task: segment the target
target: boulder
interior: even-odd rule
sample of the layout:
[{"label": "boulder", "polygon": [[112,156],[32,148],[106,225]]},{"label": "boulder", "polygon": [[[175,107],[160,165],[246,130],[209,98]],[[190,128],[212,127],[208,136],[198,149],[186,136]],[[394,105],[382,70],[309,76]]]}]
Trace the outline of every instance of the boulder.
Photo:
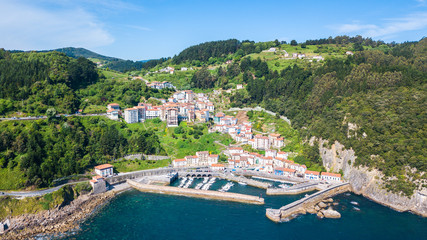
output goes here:
[{"label": "boulder", "polygon": [[316,211],[319,211],[321,208],[317,205],[314,207]]},{"label": "boulder", "polygon": [[341,214],[337,211],[336,211],[331,208],[326,209],[328,210],[322,210],[321,212],[324,216],[326,218],[341,218]]},{"label": "boulder", "polygon": [[313,207],[309,207],[311,208],[307,208],[306,211],[311,214],[314,214],[318,211]]},{"label": "boulder", "polygon": [[324,199],[323,202],[328,203],[332,203],[333,201],[333,199],[331,198],[327,198],[329,199]]},{"label": "boulder", "polygon": [[323,202],[319,202],[318,205],[320,208],[326,208],[327,206],[328,205]]},{"label": "boulder", "polygon": [[317,214],[317,217],[322,218],[324,218],[324,216],[322,212],[320,210]]}]

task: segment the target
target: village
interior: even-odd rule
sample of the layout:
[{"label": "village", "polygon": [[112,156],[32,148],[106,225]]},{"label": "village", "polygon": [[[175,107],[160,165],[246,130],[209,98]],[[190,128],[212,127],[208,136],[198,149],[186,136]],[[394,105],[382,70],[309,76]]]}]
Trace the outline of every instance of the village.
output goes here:
[{"label": "village", "polygon": [[126,108],[122,114],[119,104],[115,103],[108,104],[107,109],[107,115],[111,120],[119,120],[119,115],[123,115],[125,122],[130,124],[133,123],[144,122],[145,120],[157,118],[163,121],[167,121],[167,127],[177,127],[181,121],[197,122],[208,122],[210,118],[210,113],[213,113],[215,109],[214,105],[204,93],[199,93],[195,94],[192,90],[176,91],[169,99],[157,99],[163,104],[161,105],[153,106],[153,104],[147,103],[139,103],[138,105],[131,108]]},{"label": "village", "polygon": [[[184,90],[173,93],[171,97],[167,99],[158,99],[163,105],[154,106],[149,103],[140,103],[132,108],[126,108],[122,114],[119,104],[115,103],[108,104],[107,109],[107,116],[113,120],[118,120],[121,113],[124,117],[124,121],[129,124],[133,123],[144,122],[145,120],[157,118],[167,122],[167,127],[177,127],[181,121],[198,122],[207,122],[213,118],[214,126],[209,129],[209,132],[217,132],[230,135],[237,144],[236,146],[229,146],[222,152],[227,158],[227,163],[218,163],[219,156],[210,154],[206,151],[196,152],[196,155],[173,160],[171,165],[175,168],[186,167],[210,167],[216,171],[223,171],[226,169],[242,169],[262,172],[270,174],[291,177],[303,178],[307,180],[341,181],[341,174],[325,172],[309,171],[305,165],[301,165],[291,160],[288,160],[289,154],[280,150],[285,146],[284,139],[279,133],[259,134],[254,134],[252,128],[252,123],[248,121],[242,121],[239,125],[236,117],[227,115],[220,111],[213,116],[215,109],[214,105],[206,94],[202,93],[195,93],[191,90]],[[157,82],[149,85],[153,88],[174,88],[174,86],[167,82]],[[251,149],[264,151],[265,155],[255,152],[251,152],[245,151],[240,145],[250,145]]]}]

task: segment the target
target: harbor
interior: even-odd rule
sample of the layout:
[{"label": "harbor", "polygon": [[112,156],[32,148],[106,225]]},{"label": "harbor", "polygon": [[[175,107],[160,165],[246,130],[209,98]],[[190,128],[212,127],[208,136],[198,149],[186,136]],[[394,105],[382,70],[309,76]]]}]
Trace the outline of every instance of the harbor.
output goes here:
[{"label": "harbor", "polygon": [[143,184],[132,180],[127,180],[127,183],[132,187],[140,191],[145,192],[159,193],[163,194],[185,196],[209,199],[220,200],[253,204],[264,204],[264,199],[259,197],[248,195],[235,193],[206,190],[186,188],[182,188],[167,186],[160,186],[147,184]]}]

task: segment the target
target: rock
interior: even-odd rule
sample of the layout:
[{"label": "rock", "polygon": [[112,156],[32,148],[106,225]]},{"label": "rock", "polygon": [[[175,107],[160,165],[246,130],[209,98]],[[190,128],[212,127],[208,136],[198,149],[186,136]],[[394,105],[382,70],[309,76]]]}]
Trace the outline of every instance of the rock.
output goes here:
[{"label": "rock", "polygon": [[327,206],[328,205],[323,202],[319,202],[318,205],[320,208],[326,208]]},{"label": "rock", "polygon": [[325,199],[321,202],[329,203],[332,203],[333,201],[333,199],[331,198],[327,198],[329,199]]},{"label": "rock", "polygon": [[323,213],[319,211],[318,213],[317,211],[317,217],[321,218],[325,218],[324,217]]},{"label": "rock", "polygon": [[319,211],[321,208],[317,205],[313,208],[317,211]]},{"label": "rock", "polygon": [[340,204],[338,202],[334,202],[333,205],[336,206]]},{"label": "rock", "polygon": [[317,210],[313,207],[309,207],[311,208],[307,208],[306,211],[311,214],[313,214],[317,213]]},{"label": "rock", "polygon": [[341,214],[337,211],[336,211],[331,208],[326,209],[328,210],[322,210],[321,212],[324,216],[326,218],[341,218]]}]

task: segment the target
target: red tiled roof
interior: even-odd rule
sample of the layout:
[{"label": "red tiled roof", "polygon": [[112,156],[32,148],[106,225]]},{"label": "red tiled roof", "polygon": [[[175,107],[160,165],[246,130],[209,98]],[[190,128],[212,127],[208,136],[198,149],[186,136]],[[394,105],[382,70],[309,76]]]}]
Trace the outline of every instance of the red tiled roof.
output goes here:
[{"label": "red tiled roof", "polygon": [[180,162],[187,161],[185,159],[175,159],[174,162]]},{"label": "red tiled roof", "polygon": [[324,176],[328,176],[337,177],[341,178],[341,174],[332,173],[326,172],[322,172],[321,175]]},{"label": "red tiled roof", "polygon": [[306,172],[305,170],[305,174],[319,175],[319,172],[315,171],[313,171],[307,170]]},{"label": "red tiled roof", "polygon": [[103,164],[101,165],[95,166],[95,169],[101,170],[104,169],[111,168],[114,166],[110,164]]},{"label": "red tiled roof", "polygon": [[210,166],[215,167],[224,167],[224,164],[213,164]]}]

